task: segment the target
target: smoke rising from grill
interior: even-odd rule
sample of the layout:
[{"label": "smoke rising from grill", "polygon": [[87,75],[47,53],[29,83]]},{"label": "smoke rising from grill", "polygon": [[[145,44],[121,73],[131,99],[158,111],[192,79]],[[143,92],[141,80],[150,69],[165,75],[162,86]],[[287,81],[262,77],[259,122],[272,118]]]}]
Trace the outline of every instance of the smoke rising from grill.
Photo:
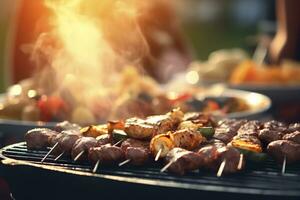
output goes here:
[{"label": "smoke rising from grill", "polygon": [[[137,72],[131,68],[127,68],[124,73],[124,66],[130,65],[139,66],[142,58],[149,56],[149,49],[146,41],[140,29],[138,21],[138,16],[142,14],[142,10],[149,4],[147,2],[135,0],[46,0],[45,4],[52,11],[53,15],[51,18],[51,30],[46,33],[42,33],[34,45],[31,57],[37,67],[37,71],[34,77],[38,91],[43,94],[61,97],[67,104],[67,110],[72,110],[69,117],[72,121],[80,123],[95,123],[98,118],[104,118],[104,115],[114,117],[110,110],[113,110],[119,99],[129,95],[131,90],[136,90],[141,84],[143,78],[137,76]],[[148,85],[156,85],[150,79]],[[130,79],[137,79],[134,81]]]}]

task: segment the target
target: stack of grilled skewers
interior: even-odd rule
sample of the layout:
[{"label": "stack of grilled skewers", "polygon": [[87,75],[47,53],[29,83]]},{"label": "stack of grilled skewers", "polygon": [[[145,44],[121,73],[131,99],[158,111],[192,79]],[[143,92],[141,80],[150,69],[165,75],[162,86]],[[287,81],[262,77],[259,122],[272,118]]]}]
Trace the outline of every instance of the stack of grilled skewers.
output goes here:
[{"label": "stack of grilled skewers", "polygon": [[45,162],[50,154],[55,155],[57,160],[62,156],[69,156],[75,161],[87,161],[93,164],[92,171],[96,172],[99,165],[132,165],[141,166],[151,162],[159,161],[165,163],[160,172],[168,171],[175,174],[182,175],[190,171],[206,169],[216,172],[218,177],[225,173],[235,173],[244,169],[246,161],[255,162],[264,161],[269,155],[282,164],[282,173],[285,172],[286,163],[292,163],[300,160],[300,123],[288,125],[275,121],[265,122],[227,119],[216,122],[209,116],[201,113],[183,113],[177,108],[164,115],[149,116],[145,119],[131,118],[124,121],[110,121],[106,124],[100,125],[93,125],[82,128],[78,125],[67,122],[58,123],[53,130],[44,128],[32,129],[26,133],[25,138],[28,149],[46,149],[50,147],[50,150],[40,162]]}]

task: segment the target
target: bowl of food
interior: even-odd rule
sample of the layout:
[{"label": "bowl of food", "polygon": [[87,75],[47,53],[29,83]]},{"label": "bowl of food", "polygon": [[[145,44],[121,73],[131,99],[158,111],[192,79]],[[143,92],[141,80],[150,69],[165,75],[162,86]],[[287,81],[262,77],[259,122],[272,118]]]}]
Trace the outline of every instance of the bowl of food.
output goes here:
[{"label": "bowl of food", "polygon": [[300,109],[299,103],[300,99],[300,63],[289,60],[285,60],[279,65],[271,65],[258,62],[250,58],[246,53],[241,50],[220,50],[212,53],[209,57],[207,61],[203,62],[197,61],[192,63],[186,75],[186,80],[194,84],[203,85],[209,85],[218,83],[222,83],[228,87],[234,89],[245,90],[260,93],[270,97],[274,106],[274,116],[275,116],[282,120],[292,121],[296,121],[300,119],[299,113]]}]

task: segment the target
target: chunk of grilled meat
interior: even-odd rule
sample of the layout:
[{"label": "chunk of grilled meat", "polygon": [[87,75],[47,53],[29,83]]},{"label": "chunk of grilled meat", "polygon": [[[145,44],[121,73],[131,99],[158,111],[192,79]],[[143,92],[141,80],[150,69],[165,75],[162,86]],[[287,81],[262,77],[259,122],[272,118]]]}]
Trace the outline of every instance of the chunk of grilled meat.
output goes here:
[{"label": "chunk of grilled meat", "polygon": [[82,137],[75,141],[72,149],[71,154],[72,159],[75,159],[77,155],[78,155],[82,152],[84,152],[82,156],[80,156],[78,160],[85,160],[87,159],[87,155],[90,148],[93,147],[97,146],[97,140],[95,138],[91,137]]},{"label": "chunk of grilled meat", "polygon": [[126,151],[126,149],[130,147],[145,148],[149,148],[149,142],[135,139],[131,138],[127,138],[129,139],[124,140],[121,145],[122,150],[125,151]]},{"label": "chunk of grilled meat", "polygon": [[218,126],[215,130],[214,138],[215,138],[222,141],[227,144],[228,143],[230,142],[237,133],[238,129],[244,124],[247,122],[244,120],[239,120],[229,119],[227,120],[219,121]]},{"label": "chunk of grilled meat", "polygon": [[187,129],[182,129],[184,130],[180,130],[173,132],[174,133],[169,132],[171,140],[173,141],[175,147],[178,147],[183,148],[189,150],[193,150],[197,148],[201,143],[205,141],[205,137],[202,136],[201,133]]},{"label": "chunk of grilled meat", "polygon": [[231,126],[235,128],[237,131],[243,124],[247,123],[247,120],[243,120],[231,119],[225,119],[218,121],[217,126],[218,127],[226,127]]},{"label": "chunk of grilled meat", "polygon": [[180,123],[177,129],[178,130],[189,129],[193,131],[197,131],[199,128],[203,127],[203,124],[199,123],[194,123],[191,121],[184,121]]},{"label": "chunk of grilled meat", "polygon": [[52,154],[57,155],[64,152],[65,155],[70,155],[74,144],[75,144],[76,141],[82,137],[80,133],[76,131],[70,130],[67,131],[63,131],[54,138],[52,139],[52,143],[58,143],[57,147],[52,151]]},{"label": "chunk of grilled meat", "polygon": [[[217,171],[221,163],[226,159],[226,163],[224,168],[223,173],[234,173],[238,171],[238,165],[240,157],[240,153],[236,148],[229,146],[218,140],[210,140],[212,141],[208,141],[208,144],[199,149],[197,152],[202,158],[203,160],[203,166],[205,169],[209,169],[215,171]],[[242,168],[243,168],[245,163],[243,162]]]},{"label": "chunk of grilled meat", "polygon": [[127,119],[125,123],[125,128],[124,130],[129,137],[137,139],[149,139],[153,136],[156,135],[157,127],[156,125],[147,123],[147,121],[142,119],[136,118],[129,118],[131,119]]},{"label": "chunk of grilled meat", "polygon": [[115,164],[123,160],[124,160],[125,155],[121,148],[116,146],[112,146],[111,144],[107,144],[99,147],[93,147],[89,149],[88,158],[92,163],[95,163],[99,161],[101,164],[102,165],[110,165]]},{"label": "chunk of grilled meat", "polygon": [[263,129],[259,131],[258,137],[263,143],[268,144],[273,141],[280,140],[281,140],[284,135],[288,129],[288,126],[285,124],[281,122],[273,120],[274,121],[269,121],[264,123],[263,125]]},{"label": "chunk of grilled meat", "polygon": [[179,175],[184,175],[186,172],[195,170],[199,169],[202,165],[203,161],[202,157],[198,154],[194,152],[190,151],[180,148],[173,148],[167,155],[165,160],[167,165],[167,163],[171,163],[167,170],[172,173]]},{"label": "chunk of grilled meat", "polygon": [[79,131],[81,128],[78,124],[72,123],[71,123],[68,121],[62,121],[64,122],[57,123],[54,128],[54,130],[58,131],[56,132],[61,132],[65,130],[75,130]]},{"label": "chunk of grilled meat", "polygon": [[[217,149],[217,153],[219,154],[216,167],[219,167],[221,163],[225,160],[226,160],[226,163],[224,168],[223,173],[234,173],[240,170],[239,168],[238,170],[238,166],[240,158],[240,152],[235,148],[229,146],[225,146]],[[242,169],[243,169],[245,165],[245,160],[242,164],[241,170]],[[216,169],[217,171],[217,168]]]},{"label": "chunk of grilled meat", "polygon": [[146,119],[133,118],[126,120],[125,125],[124,131],[126,132],[128,136],[137,139],[150,139],[154,136],[160,134],[168,132],[166,131],[174,130],[177,126],[182,120],[183,116],[183,114],[179,109],[175,109],[170,112],[164,115],[159,115],[147,117]]},{"label": "chunk of grilled meat", "polygon": [[263,128],[268,128],[266,129],[277,131],[282,132],[286,131],[288,127],[285,123],[274,120],[266,122],[263,124]]},{"label": "chunk of grilled meat", "polygon": [[130,139],[127,139],[122,143],[121,148],[125,153],[125,158],[130,160],[130,164],[135,165],[140,165],[138,166],[145,164],[149,159],[151,155],[150,156],[149,142],[143,141],[138,140],[129,138]]},{"label": "chunk of grilled meat", "polygon": [[82,135],[88,137],[92,137],[96,138],[96,137],[104,134],[108,134],[108,128],[106,124],[101,124],[103,125],[91,125],[87,127],[82,128],[80,131]]},{"label": "chunk of grilled meat", "polygon": [[278,140],[270,143],[267,147],[268,154],[272,156],[275,160],[281,163],[282,163],[283,160],[285,156],[286,158],[287,163],[292,163],[300,160],[300,144],[298,144],[292,141],[286,140]]},{"label": "chunk of grilled meat", "polygon": [[259,131],[259,135],[258,136],[261,141],[267,144],[269,144],[269,143],[277,140],[281,140],[283,135],[284,135],[283,132],[276,130],[272,130],[268,128],[265,128]]},{"label": "chunk of grilled meat", "polygon": [[285,140],[293,141],[294,142],[300,144],[300,132],[298,131],[297,131],[284,135],[282,139]]},{"label": "chunk of grilled meat", "polygon": [[294,124],[290,124],[287,129],[286,132],[287,133],[291,133],[296,131],[300,131],[300,123],[292,123]]},{"label": "chunk of grilled meat", "polygon": [[211,139],[207,141],[206,141],[203,147],[212,145],[217,147],[218,148],[225,146],[226,146],[226,144],[220,140],[216,139]]},{"label": "chunk of grilled meat", "polygon": [[189,121],[195,124],[202,124],[202,126],[210,126],[215,127],[216,125],[216,124],[212,117],[211,116],[200,112],[201,113],[197,112],[193,112],[191,113],[186,113],[184,116],[183,121]]},{"label": "chunk of grilled meat", "polygon": [[212,140],[207,141],[205,145],[200,148],[197,152],[202,158],[203,160],[203,167],[206,169],[210,169],[215,170],[215,166],[218,160],[219,156],[217,149],[226,146],[222,141],[214,139],[210,139]]},{"label": "chunk of grilled meat", "polygon": [[27,146],[28,149],[42,149],[52,145],[50,145],[51,138],[56,137],[58,133],[59,132],[54,131],[50,129],[44,128],[36,128],[28,131],[25,135],[25,139]]},{"label": "chunk of grilled meat", "polygon": [[254,121],[249,121],[242,125],[238,130],[238,135],[251,135],[257,137],[260,129],[262,128],[262,124],[258,121],[256,120],[252,120]]},{"label": "chunk of grilled meat", "polygon": [[111,143],[112,142],[111,138],[109,134],[105,134],[101,135],[96,138],[97,142],[97,146],[100,146]]},{"label": "chunk of grilled meat", "polygon": [[54,146],[62,137],[64,137],[69,134],[74,135],[82,136],[80,132],[81,131],[75,130],[65,130],[67,131],[62,131],[62,132],[53,137],[49,138],[49,142],[50,146]]}]

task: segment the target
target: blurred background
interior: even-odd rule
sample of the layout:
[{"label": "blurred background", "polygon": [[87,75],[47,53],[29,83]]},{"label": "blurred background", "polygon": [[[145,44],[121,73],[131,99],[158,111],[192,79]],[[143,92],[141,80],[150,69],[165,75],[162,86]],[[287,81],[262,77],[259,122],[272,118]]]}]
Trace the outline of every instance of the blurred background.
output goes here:
[{"label": "blurred background", "polygon": [[[219,49],[239,47],[248,51],[251,55],[257,43],[258,36],[262,34],[274,34],[275,30],[275,0],[225,0],[221,1],[217,0],[174,0],[175,5],[183,26],[183,30],[188,41],[193,48],[195,57],[201,60],[206,60],[208,56],[211,52]],[[4,92],[6,88],[10,85],[12,80],[10,76],[14,63],[21,63],[11,61],[17,56],[22,60],[22,55],[16,55],[15,48],[22,48],[19,46],[15,46],[16,41],[16,37],[21,38],[30,38],[29,34],[35,34],[33,29],[32,32],[24,32],[16,31],[25,25],[30,23],[30,15],[34,15],[36,7],[32,4],[28,2],[27,10],[32,10],[32,13],[27,12],[27,18],[20,8],[20,0],[1,0],[0,3],[0,92]]]}]

